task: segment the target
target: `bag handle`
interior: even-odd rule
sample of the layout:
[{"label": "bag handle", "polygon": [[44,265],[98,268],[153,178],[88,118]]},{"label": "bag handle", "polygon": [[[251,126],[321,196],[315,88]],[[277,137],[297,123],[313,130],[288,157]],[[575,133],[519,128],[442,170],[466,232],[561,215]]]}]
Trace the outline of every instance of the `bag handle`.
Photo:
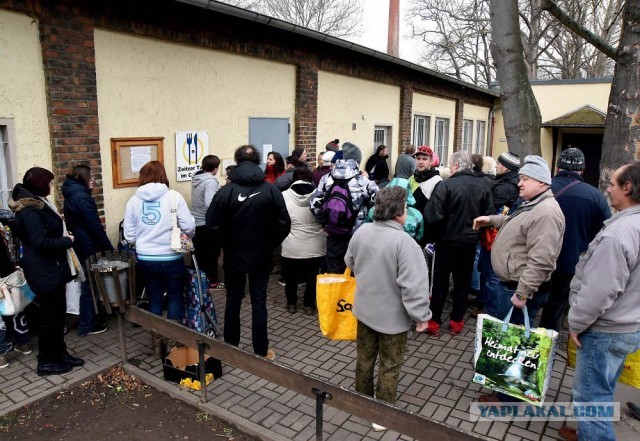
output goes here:
[{"label": "bag handle", "polygon": [[172,227],[175,228],[178,226],[177,223],[177,192],[173,190],[169,190],[171,194],[171,211],[172,223]]},{"label": "bag handle", "polygon": [[352,272],[350,268],[348,267],[347,267],[344,272],[343,274],[346,279],[351,278],[352,276]]},{"label": "bag handle", "polygon": [[[526,305],[522,309],[524,317],[525,331],[525,337],[529,339],[530,333],[530,322]],[[502,332],[506,332],[514,309],[513,305],[509,311],[503,322],[502,328]]]}]

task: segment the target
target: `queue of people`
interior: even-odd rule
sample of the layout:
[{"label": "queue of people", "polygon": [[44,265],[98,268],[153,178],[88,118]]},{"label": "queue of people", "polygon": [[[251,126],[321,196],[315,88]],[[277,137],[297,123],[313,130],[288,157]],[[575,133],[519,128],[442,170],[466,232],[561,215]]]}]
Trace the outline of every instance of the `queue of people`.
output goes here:
[{"label": "queue of people", "polygon": [[[307,165],[305,148],[296,149],[285,161],[275,151],[268,154],[265,171],[257,148],[248,144],[235,150],[235,167],[226,169],[227,183],[222,187],[216,178],[221,160],[208,154],[192,182],[191,210],[181,194],[170,189],[164,165],[152,160],[141,169],[138,189],[125,206],[124,238],[135,243],[139,267],[149,298],[149,311],[161,316],[166,301],[168,320],[182,319],[184,259],[169,246],[174,217],[183,234],[194,238],[195,252],[209,278],[209,289],[226,289],[224,341],[237,346],[240,340],[240,310],[248,277],[252,316],[253,352],[272,360],[276,355],[268,340],[267,284],[273,267],[273,250],[281,246],[287,312],[297,313],[299,285],[306,285],[302,303],[306,314],[315,315],[315,278],[320,272],[343,273],[348,267],[358,280],[353,312],[358,321],[356,390],[394,403],[407,334],[413,322],[414,330],[438,337],[444,327],[443,309],[453,274],[453,306],[447,327],[453,336],[463,333],[473,272],[480,274],[474,313],[485,312],[502,319],[513,305],[517,308],[510,321],[521,324],[525,304],[532,323],[542,309],[542,326],[559,331],[568,307],[571,338],[577,343],[580,368],[573,390],[577,400],[609,400],[625,355],[640,348],[640,303],[638,299],[640,232],[640,162],[630,163],[614,172],[608,193],[617,212],[612,218],[604,196],[584,182],[585,156],[574,147],[560,153],[555,178],[543,157],[530,155],[522,159],[507,151],[494,160],[456,151],[449,157],[446,180],[435,168],[439,159],[429,146],[408,147],[396,166],[397,176],[390,182],[386,146],[380,146],[361,171],[362,152],[352,143],[329,142],[314,168]],[[22,267],[39,305],[38,375],[63,374],[85,362],[69,353],[64,342],[65,285],[88,270],[77,263],[98,252],[113,249],[103,230],[91,192],[93,180],[89,166],[76,166],[63,185],[65,221],[47,198],[53,189],[53,173],[38,167],[31,168],[13,191],[11,207],[15,212],[15,227],[23,246]],[[102,332],[105,328],[103,315],[94,313],[86,284],[82,284],[79,336]],[[577,436],[567,428],[566,439],[610,439],[611,428],[605,421],[580,424]],[[423,234],[418,237],[406,229],[409,208],[416,211]],[[429,274],[424,252],[427,244],[435,250],[434,274]],[[579,379],[589,374],[602,385],[597,394]],[[15,339],[15,349],[27,354],[31,350],[26,340]],[[7,346],[5,325],[0,327],[0,357]],[[593,278],[596,266],[609,268],[610,276]],[[219,280],[217,265],[222,250],[225,282]],[[481,395],[483,402],[507,400],[503,395]],[[379,356],[378,387],[373,386],[373,367]],[[152,332],[153,352],[159,352],[159,337]],[[607,370],[592,362],[597,356],[606,360]]]}]

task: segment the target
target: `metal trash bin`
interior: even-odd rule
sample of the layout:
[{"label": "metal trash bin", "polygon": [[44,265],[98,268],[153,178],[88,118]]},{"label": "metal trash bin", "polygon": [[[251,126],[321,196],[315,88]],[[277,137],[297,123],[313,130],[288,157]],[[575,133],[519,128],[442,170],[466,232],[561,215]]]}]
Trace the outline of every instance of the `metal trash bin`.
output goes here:
[{"label": "metal trash bin", "polygon": [[113,272],[118,272],[118,276],[120,287],[121,300],[127,301],[129,294],[129,274],[128,272],[129,264],[121,261],[106,261],[102,260],[95,264],[96,268],[99,272],[103,280],[106,294],[110,303],[114,304],[119,302],[118,293],[116,286],[116,277]]},{"label": "metal trash bin", "polygon": [[94,300],[94,305],[97,311],[98,302],[101,300],[105,307],[107,313],[111,315],[111,308],[116,307],[124,312],[126,305],[135,303],[135,256],[127,252],[108,251],[104,254],[100,253],[87,259],[87,264],[91,289]]}]

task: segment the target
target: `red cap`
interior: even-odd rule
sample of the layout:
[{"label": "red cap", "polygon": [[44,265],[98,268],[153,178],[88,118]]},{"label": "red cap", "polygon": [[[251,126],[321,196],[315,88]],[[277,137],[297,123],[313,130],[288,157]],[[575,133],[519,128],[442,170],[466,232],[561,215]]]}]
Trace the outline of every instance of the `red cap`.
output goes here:
[{"label": "red cap", "polygon": [[432,157],[433,159],[434,153],[431,147],[424,145],[417,148],[415,155],[419,155],[420,154]]}]

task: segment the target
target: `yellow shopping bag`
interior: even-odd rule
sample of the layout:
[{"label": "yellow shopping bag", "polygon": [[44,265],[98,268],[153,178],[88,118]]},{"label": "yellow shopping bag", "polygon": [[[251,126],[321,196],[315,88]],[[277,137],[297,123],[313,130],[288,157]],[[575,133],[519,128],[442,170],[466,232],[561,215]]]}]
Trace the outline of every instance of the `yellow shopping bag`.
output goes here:
[{"label": "yellow shopping bag", "polygon": [[355,278],[351,276],[351,271],[348,267],[343,274],[319,274],[317,277],[317,283],[316,288],[317,294],[317,306],[321,332],[328,338],[335,340],[355,340],[357,332],[357,321],[352,312],[352,307],[354,299],[356,287],[356,283]]},{"label": "yellow shopping bag", "polygon": [[[640,389],[640,350],[626,356],[622,373],[618,380],[618,382]],[[570,368],[575,368],[576,364],[576,346],[572,339],[569,338],[567,352],[567,363]]]}]

